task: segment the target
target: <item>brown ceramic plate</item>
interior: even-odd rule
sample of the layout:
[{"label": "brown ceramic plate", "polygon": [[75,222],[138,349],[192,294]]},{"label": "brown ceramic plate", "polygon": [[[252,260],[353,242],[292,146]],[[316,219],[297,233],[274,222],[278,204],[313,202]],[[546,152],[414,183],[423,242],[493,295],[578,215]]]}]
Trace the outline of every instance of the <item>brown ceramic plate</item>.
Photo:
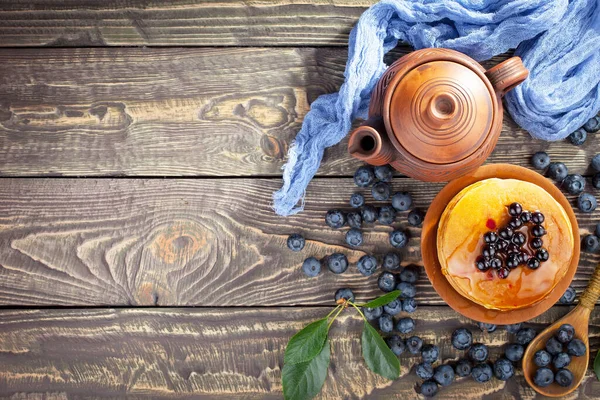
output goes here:
[{"label": "brown ceramic plate", "polygon": [[[490,164],[479,168],[472,173],[449,182],[438,194],[433,201],[427,213],[424,221],[421,239],[422,255],[426,272],[435,290],[450,307],[461,314],[477,321],[502,325],[517,323],[532,319],[546,311],[557,302],[570,284],[575,274],[579,262],[580,250],[579,246],[580,240],[578,225],[575,215],[567,199],[562,193],[550,180],[535,172],[523,167],[506,164]],[[574,243],[576,244],[570,266],[565,276],[545,299],[531,306],[509,311],[490,310],[460,295],[451,285],[442,272],[438,257],[436,241],[439,220],[448,203],[464,188],[476,182],[490,178],[517,179],[533,183],[546,190],[565,210],[570,220],[573,230]]]}]

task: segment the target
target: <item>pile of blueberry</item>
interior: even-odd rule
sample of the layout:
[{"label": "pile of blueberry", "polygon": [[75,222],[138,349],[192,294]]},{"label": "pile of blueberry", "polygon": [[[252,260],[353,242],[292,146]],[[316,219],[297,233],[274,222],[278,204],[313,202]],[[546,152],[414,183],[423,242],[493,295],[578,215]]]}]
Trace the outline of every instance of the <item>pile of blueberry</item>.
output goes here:
[{"label": "pile of blueberry", "polygon": [[539,367],[536,371],[533,378],[534,384],[540,387],[544,387],[548,386],[554,382],[559,385],[565,387],[571,386],[573,382],[573,375],[567,367],[571,361],[571,356],[580,357],[586,355],[586,347],[583,341],[574,337],[575,335],[575,330],[573,326],[569,324],[562,324],[554,336],[548,339],[544,349],[537,351],[534,356],[534,363]]},{"label": "pile of blueberry", "polygon": [[[484,234],[484,243],[481,254],[476,260],[475,265],[479,271],[486,272],[494,268],[498,277],[503,279],[507,278],[511,270],[516,268],[520,265],[525,265],[531,269],[538,269],[541,263],[549,260],[549,252],[543,248],[542,236],[546,235],[546,231],[542,224],[546,218],[540,211],[532,212],[523,210],[521,204],[514,202],[507,207],[508,213],[511,217],[507,225],[495,231],[489,231]],[[529,234],[534,237],[528,242],[526,234],[522,230],[529,224]]]},{"label": "pile of blueberry", "polygon": [[575,146],[580,146],[586,141],[588,133],[594,133],[600,130],[600,116],[596,116],[591,118],[580,128],[568,136],[568,140]]}]

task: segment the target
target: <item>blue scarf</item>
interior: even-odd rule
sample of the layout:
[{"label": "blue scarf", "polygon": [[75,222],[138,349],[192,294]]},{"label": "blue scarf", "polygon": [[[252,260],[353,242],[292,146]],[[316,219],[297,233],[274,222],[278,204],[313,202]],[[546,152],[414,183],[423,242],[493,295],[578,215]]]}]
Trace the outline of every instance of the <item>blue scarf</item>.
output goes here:
[{"label": "blue scarf", "polygon": [[534,137],[545,140],[563,139],[600,111],[600,0],[382,0],[365,11],[350,34],[345,80],[338,93],[322,95],[313,102],[300,130],[288,153],[288,161],[284,168],[282,188],[273,195],[275,213],[285,216],[300,212],[304,206],[304,197],[307,186],[318,170],[325,149],[340,142],[348,134],[353,118],[366,118],[370,96],[378,80],[387,68],[383,61],[384,54],[394,48],[399,41],[406,42],[415,48],[442,47],[460,51],[479,61],[485,60],[514,48],[530,72],[529,78],[506,95],[506,106],[513,119]]}]

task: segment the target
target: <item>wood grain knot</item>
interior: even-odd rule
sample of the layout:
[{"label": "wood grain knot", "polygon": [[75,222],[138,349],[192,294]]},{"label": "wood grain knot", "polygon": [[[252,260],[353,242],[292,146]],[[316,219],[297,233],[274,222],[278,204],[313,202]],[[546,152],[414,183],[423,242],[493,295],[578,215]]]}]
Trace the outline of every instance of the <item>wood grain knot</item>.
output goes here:
[{"label": "wood grain knot", "polygon": [[260,142],[260,146],[263,152],[268,156],[278,160],[283,160],[287,152],[287,143],[280,139],[273,136],[267,135],[262,135]]},{"label": "wood grain knot", "polygon": [[185,263],[195,254],[207,244],[209,239],[206,235],[211,233],[205,230],[197,223],[190,221],[176,221],[171,224],[160,228],[150,246],[153,255],[168,264]]}]

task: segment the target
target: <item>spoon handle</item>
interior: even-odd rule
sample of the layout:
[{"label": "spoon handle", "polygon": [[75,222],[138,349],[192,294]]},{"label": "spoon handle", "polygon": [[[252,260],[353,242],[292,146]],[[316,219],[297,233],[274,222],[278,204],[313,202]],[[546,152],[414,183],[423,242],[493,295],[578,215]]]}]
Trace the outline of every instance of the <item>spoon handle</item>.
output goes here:
[{"label": "spoon handle", "polygon": [[600,296],[600,263],[596,268],[589,283],[587,287],[581,296],[579,303],[584,307],[592,311],[596,302]]}]

